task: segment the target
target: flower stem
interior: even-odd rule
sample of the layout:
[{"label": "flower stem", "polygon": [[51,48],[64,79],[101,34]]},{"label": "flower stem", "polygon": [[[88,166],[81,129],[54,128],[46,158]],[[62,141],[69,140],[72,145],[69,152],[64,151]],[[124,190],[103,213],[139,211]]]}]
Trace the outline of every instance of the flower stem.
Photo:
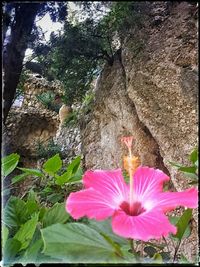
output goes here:
[{"label": "flower stem", "polygon": [[181,244],[181,241],[179,241],[175,249],[175,251],[173,259],[173,262],[174,264],[176,259],[177,253]]},{"label": "flower stem", "polygon": [[162,236],[167,248],[169,254],[170,254],[170,250],[166,239],[164,236]]}]

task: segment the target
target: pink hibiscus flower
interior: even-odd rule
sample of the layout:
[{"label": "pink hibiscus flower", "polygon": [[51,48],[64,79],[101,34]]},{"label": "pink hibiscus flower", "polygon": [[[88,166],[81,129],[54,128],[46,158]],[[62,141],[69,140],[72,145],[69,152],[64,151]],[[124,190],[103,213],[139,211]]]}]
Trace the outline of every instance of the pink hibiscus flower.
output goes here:
[{"label": "pink hibiscus flower", "polygon": [[123,237],[146,241],[153,238],[158,239],[171,233],[176,234],[176,227],[170,223],[167,217],[164,213],[178,206],[182,206],[190,208],[196,208],[198,203],[198,193],[196,188],[192,188],[182,192],[162,192],[162,187],[164,182],[169,180],[169,177],[160,170],[147,167],[138,167],[134,175],[134,190],[133,203],[131,209],[129,203],[129,186],[125,182],[120,169],[112,171],[94,170],[96,171],[87,171],[83,178],[83,182],[85,189],[75,193],[71,193],[67,200],[66,209],[75,220],[85,216],[91,219],[102,220],[112,216],[112,226],[113,232]]},{"label": "pink hibiscus flower", "polygon": [[130,184],[126,184],[122,175],[121,169],[110,171],[97,170],[93,171],[87,171],[83,178],[83,182],[85,189],[75,193],[71,193],[66,202],[66,210],[75,220],[85,216],[91,219],[102,220],[112,216],[112,228],[114,233],[126,238],[136,239],[146,241],[150,239],[158,239],[171,233],[175,234],[177,230],[175,226],[170,223],[165,213],[173,209],[178,206],[182,206],[192,208],[196,208],[198,204],[198,193],[196,188],[192,188],[182,192],[162,192],[163,184],[165,181],[169,181],[170,178],[160,170],[152,168],[139,166],[140,163],[138,158],[132,156],[131,149],[133,137],[123,137],[122,140],[128,148],[129,156],[124,158],[125,168],[129,172]]}]

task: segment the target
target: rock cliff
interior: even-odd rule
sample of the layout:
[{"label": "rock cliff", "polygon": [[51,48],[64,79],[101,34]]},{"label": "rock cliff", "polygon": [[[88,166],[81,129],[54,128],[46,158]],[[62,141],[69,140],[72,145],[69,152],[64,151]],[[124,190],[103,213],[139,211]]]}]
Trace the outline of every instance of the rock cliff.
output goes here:
[{"label": "rock cliff", "polygon": [[[138,32],[134,27],[125,39],[121,50],[116,53],[113,66],[105,66],[98,80],[95,96],[94,108],[88,119],[82,125],[82,149],[85,156],[85,168],[103,168],[108,169],[120,167],[123,152],[120,138],[125,135],[133,135],[135,140],[134,147],[134,154],[140,157],[143,165],[158,167],[169,173],[177,190],[181,190],[187,187],[187,181],[172,168],[168,161],[180,162],[186,164],[188,156],[197,143],[197,76],[197,34],[196,21],[191,10],[193,6],[186,2],[182,2],[173,5],[167,17],[165,12],[158,26],[149,24]],[[164,9],[160,8],[162,16]],[[162,2],[160,6],[164,7]]]},{"label": "rock cliff", "polygon": [[48,109],[41,103],[37,100],[36,95],[47,91],[58,92],[60,91],[59,85],[51,84],[39,75],[31,75],[27,80],[24,85],[25,89],[25,95],[21,106],[17,107],[13,106],[10,111],[6,124],[7,133],[11,142],[12,150],[18,152],[22,157],[31,158],[36,157],[36,146],[38,142],[44,143],[55,136],[59,123],[59,119],[57,113]]},{"label": "rock cliff", "polygon": [[[151,13],[153,20],[140,30],[134,24],[125,39],[120,50],[116,53],[113,66],[105,66],[98,80],[95,96],[94,108],[81,127],[82,151],[84,155],[85,169],[110,169],[122,167],[122,157],[124,153],[120,140],[122,136],[133,135],[135,140],[133,154],[140,157],[142,164],[155,167],[161,169],[171,177],[174,189],[180,191],[189,187],[188,182],[183,175],[170,165],[169,161],[179,162],[183,164],[189,163],[188,156],[197,144],[198,123],[197,112],[198,84],[197,61],[197,20],[193,5],[188,2],[176,2],[169,5],[165,2],[155,2]],[[191,261],[195,259],[197,239],[194,226],[193,235],[183,244],[183,250]],[[194,217],[197,221],[197,213]]]}]

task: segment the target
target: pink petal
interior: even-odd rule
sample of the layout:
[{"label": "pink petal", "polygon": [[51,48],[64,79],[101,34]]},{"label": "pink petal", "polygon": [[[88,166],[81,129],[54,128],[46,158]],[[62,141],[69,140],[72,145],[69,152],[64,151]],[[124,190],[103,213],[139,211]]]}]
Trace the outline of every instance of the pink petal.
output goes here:
[{"label": "pink petal", "polygon": [[80,192],[71,193],[68,198],[66,204],[66,208],[67,212],[71,214],[71,216],[75,219],[77,219],[81,217],[86,216],[91,219],[101,220],[105,219],[110,216],[114,213],[114,208],[111,202],[106,199],[102,194],[96,191],[92,188],[87,189],[79,191]]},{"label": "pink petal", "polygon": [[116,207],[122,202],[126,200],[127,200],[128,194],[128,187],[124,180],[123,175],[122,177],[121,169],[116,169],[118,170],[109,170],[105,171],[101,170],[89,171],[86,172],[83,178],[83,182],[86,188],[92,188],[101,193],[102,194],[104,199],[106,199],[111,202],[116,203]]},{"label": "pink petal", "polygon": [[156,202],[155,204],[156,208],[160,208],[164,210],[164,211],[168,211],[173,209],[178,206],[182,206],[190,208],[196,208],[198,205],[198,190],[195,188],[190,188],[190,189],[180,192],[166,192],[160,193],[156,195]]},{"label": "pink petal", "polygon": [[138,167],[134,175],[133,189],[135,196],[136,200],[144,203],[145,200],[147,200],[155,195],[155,193],[160,192],[162,191],[163,185],[164,182],[169,180],[170,178],[164,173],[161,170],[147,167],[141,167],[143,166],[139,167]]},{"label": "pink petal", "polygon": [[147,241],[150,239],[158,239],[171,233],[175,234],[177,230],[176,231],[176,227],[171,224],[170,223],[168,219],[163,213],[162,211],[158,211],[152,210],[148,212],[145,212],[137,216],[131,216],[127,215],[124,211],[120,210],[119,210],[117,211],[116,211],[113,217],[112,224],[113,232],[122,237],[127,238],[137,239],[140,240]]}]

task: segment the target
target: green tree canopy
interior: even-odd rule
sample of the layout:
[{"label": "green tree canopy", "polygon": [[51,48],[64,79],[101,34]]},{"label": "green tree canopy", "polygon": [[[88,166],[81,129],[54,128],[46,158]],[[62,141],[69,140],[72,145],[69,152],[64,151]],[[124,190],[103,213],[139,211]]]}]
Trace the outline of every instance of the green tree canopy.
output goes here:
[{"label": "green tree canopy", "polygon": [[35,52],[38,57],[38,61],[43,65],[43,73],[49,80],[57,79],[63,83],[64,87],[64,100],[67,104],[71,104],[76,100],[80,101],[90,87],[91,82],[99,72],[105,62],[112,66],[115,52],[120,49],[124,38],[129,30],[134,24],[141,28],[144,23],[148,8],[147,2],[89,2],[75,2],[80,9],[75,12],[65,20],[64,25],[63,32],[56,35],[52,33],[49,44],[40,44],[35,48]]}]

